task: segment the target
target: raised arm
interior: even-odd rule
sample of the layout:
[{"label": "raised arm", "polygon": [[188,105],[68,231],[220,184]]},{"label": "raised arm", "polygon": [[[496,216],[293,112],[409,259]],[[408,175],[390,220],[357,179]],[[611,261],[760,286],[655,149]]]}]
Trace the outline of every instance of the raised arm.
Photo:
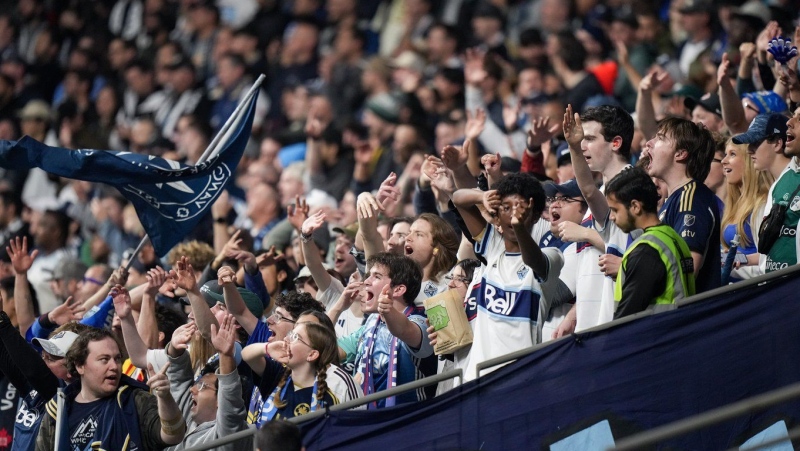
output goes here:
[{"label": "raised arm", "polygon": [[412,322],[401,312],[394,308],[392,299],[389,297],[390,285],[386,284],[378,299],[378,309],[379,313],[385,322],[390,333],[411,347],[417,349],[421,347],[423,335],[421,329],[416,324]]},{"label": "raised arm", "polygon": [[328,317],[330,318],[333,324],[336,324],[340,315],[352,305],[355,300],[360,298],[363,286],[360,275],[357,270],[351,275],[350,282],[346,287],[338,299],[327,312]]},{"label": "raised arm", "polygon": [[468,150],[463,147],[449,146],[444,147],[441,152],[441,160],[444,165],[453,172],[455,183],[457,188],[474,188],[478,185],[475,178],[467,168],[468,156],[469,158]]},{"label": "raised arm", "polygon": [[453,201],[473,238],[481,234],[486,227],[487,223],[478,207],[485,202],[491,204],[492,208],[488,211],[493,214],[500,203],[496,191],[490,191],[484,192],[478,189],[459,189],[453,195]]},{"label": "raised arm", "polygon": [[195,276],[195,272],[184,255],[176,262],[175,269],[170,271],[170,276],[174,278],[178,286],[186,291],[198,329],[204,338],[210,341],[210,325],[218,326],[217,321],[199,290]]},{"label": "raised arm", "polygon": [[128,292],[122,285],[118,285],[112,289],[111,294],[113,300],[114,308],[120,320],[123,337],[123,339],[132,364],[139,368],[147,368],[147,362],[146,358],[148,347],[139,334],[131,310],[131,300]]},{"label": "raised arm", "polygon": [[546,280],[548,277],[548,261],[538,245],[533,239],[530,230],[526,230],[524,220],[533,204],[532,198],[525,202],[516,201],[513,206],[511,224],[514,230],[516,238],[520,247],[523,262],[532,269],[541,279]]},{"label": "raised arm", "polygon": [[166,374],[170,365],[170,361],[159,370],[161,371],[155,372],[153,366],[148,363],[148,370],[151,375],[147,383],[157,400],[158,416],[161,422],[160,438],[166,445],[177,445],[182,441],[186,431],[186,424],[179,406],[171,394],[170,385],[170,381]]},{"label": "raised arm", "polygon": [[28,254],[27,237],[16,237],[10,240],[6,250],[10,258],[15,273],[14,296],[14,300],[16,312],[16,316],[21,336],[25,337],[27,331],[36,319],[34,313],[33,301],[27,276],[27,272],[38,254],[38,250],[33,250],[30,255]]},{"label": "raised arm", "polygon": [[485,110],[481,108],[476,108],[474,113],[467,109],[467,121],[465,127],[465,140],[463,146],[466,156],[466,164],[468,171],[473,179],[481,172],[478,138],[483,132],[486,126],[486,115]]},{"label": "raised arm", "polygon": [[89,299],[85,301],[83,305],[86,310],[90,310],[94,306],[98,305],[105,300],[112,288],[118,285],[125,286],[128,278],[128,271],[123,267],[121,266],[115,270],[104,285],[100,286],[97,290]]},{"label": "raised arm", "polygon": [[727,53],[722,54],[722,61],[717,71],[718,93],[720,100],[723,119],[732,135],[740,134],[746,132],[749,125],[746,120],[744,109],[728,74],[731,64]]},{"label": "raised arm", "polygon": [[640,129],[647,140],[654,138],[658,131],[656,116],[653,100],[653,94],[658,85],[666,79],[667,74],[655,69],[645,76],[640,83],[636,103],[636,111]]},{"label": "raised arm", "polygon": [[253,333],[259,321],[247,307],[240,294],[235,284],[235,271],[231,268],[227,266],[223,266],[217,271],[219,285],[223,287],[223,294],[228,311],[232,314],[241,327],[249,334]]},{"label": "raised arm", "polygon": [[144,291],[138,320],[136,324],[138,333],[146,345],[148,349],[155,349],[159,347],[159,331],[155,313],[156,307],[156,297],[163,285],[168,284],[175,284],[174,279],[169,279],[167,273],[159,265],[147,272],[147,282]]},{"label": "raised arm", "polygon": [[568,105],[564,115],[563,126],[564,136],[568,143],[574,172],[580,189],[596,221],[604,226],[609,213],[609,209],[607,201],[605,197],[595,185],[592,173],[583,155],[581,144],[584,138],[584,133],[579,113],[573,113],[572,106]]},{"label": "raised arm", "polygon": [[359,232],[363,239],[365,256],[367,259],[376,254],[385,251],[382,238],[378,232],[378,215],[385,209],[382,203],[369,192],[364,192],[358,195],[356,207],[359,227]]}]

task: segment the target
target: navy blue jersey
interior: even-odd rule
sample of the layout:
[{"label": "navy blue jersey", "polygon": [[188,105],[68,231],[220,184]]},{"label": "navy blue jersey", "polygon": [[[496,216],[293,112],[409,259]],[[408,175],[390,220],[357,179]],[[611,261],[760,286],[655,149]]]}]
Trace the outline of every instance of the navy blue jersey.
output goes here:
[{"label": "navy blue jersey", "polygon": [[713,192],[702,183],[692,180],[673,192],[663,205],[659,215],[661,222],[671,226],[686,242],[691,251],[703,254],[703,264],[696,276],[696,292],[701,293],[721,286],[720,251],[720,216],[717,198]]}]

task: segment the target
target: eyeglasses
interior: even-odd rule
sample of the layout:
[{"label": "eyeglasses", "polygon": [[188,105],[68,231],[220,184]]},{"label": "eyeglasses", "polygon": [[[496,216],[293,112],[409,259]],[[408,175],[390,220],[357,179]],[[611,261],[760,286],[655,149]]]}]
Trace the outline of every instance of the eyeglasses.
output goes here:
[{"label": "eyeglasses", "polygon": [[82,282],[87,283],[92,283],[98,285],[104,285],[104,282],[101,281],[90,277],[83,277],[82,280]]},{"label": "eyeglasses", "polygon": [[553,204],[554,203],[568,203],[581,202],[581,200],[569,197],[563,196],[556,196],[554,197],[549,197],[546,199],[549,203]]},{"label": "eyeglasses", "polygon": [[298,341],[313,349],[313,347],[302,339],[296,331],[293,330],[287,334],[286,338],[288,343],[295,343]]},{"label": "eyeglasses", "polygon": [[205,389],[208,389],[217,392],[218,390],[211,384],[206,383],[206,382],[201,380],[194,384],[197,388],[198,386],[198,393]]},{"label": "eyeglasses", "polygon": [[463,284],[466,285],[471,281],[465,277],[459,276],[447,275],[443,278],[448,282],[448,284],[453,281],[455,281]]},{"label": "eyeglasses", "polygon": [[280,321],[285,321],[294,324],[297,322],[293,320],[282,316],[280,313],[276,312],[270,316],[269,315],[268,320],[272,320],[276,324],[282,322]]}]

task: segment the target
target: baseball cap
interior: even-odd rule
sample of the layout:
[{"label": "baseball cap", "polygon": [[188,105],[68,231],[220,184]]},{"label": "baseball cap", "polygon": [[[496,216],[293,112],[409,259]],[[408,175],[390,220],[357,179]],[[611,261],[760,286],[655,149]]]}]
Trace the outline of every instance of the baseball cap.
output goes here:
[{"label": "baseball cap", "polygon": [[46,120],[50,120],[52,117],[50,106],[46,101],[35,99],[37,100],[32,100],[26,103],[24,107],[19,111],[18,116],[21,120],[35,119]]},{"label": "baseball cap", "polygon": [[406,69],[421,73],[425,68],[425,60],[417,53],[410,50],[406,50],[401,53],[392,61],[391,65],[397,69]]},{"label": "baseball cap", "polygon": [[708,111],[722,117],[721,104],[718,94],[714,93],[707,93],[695,101],[689,97],[684,98],[684,105],[691,110],[696,106],[699,106]]},{"label": "baseball cap", "polygon": [[758,108],[759,112],[763,114],[776,113],[781,113],[787,111],[788,108],[783,98],[773,91],[757,91],[745,94],[742,98],[750,100],[755,107]]},{"label": "baseball cap", "polygon": [[547,197],[555,197],[558,193],[568,197],[578,197],[583,198],[583,195],[575,179],[571,179],[561,184],[548,183],[544,185],[545,191]]},{"label": "baseball cap", "polygon": [[[203,285],[200,289],[202,295],[209,307],[213,307],[218,303],[225,303],[223,291],[223,287],[218,284],[217,280],[210,280]],[[249,311],[258,318],[262,316],[264,308],[261,299],[253,292],[244,288],[236,287]],[[181,302],[187,303],[182,297]]]},{"label": "baseball cap", "polygon": [[42,348],[45,352],[58,357],[65,357],[69,349],[78,336],[76,333],[69,331],[60,331],[49,339],[33,338],[32,342]]},{"label": "baseball cap", "polygon": [[732,140],[735,144],[750,144],[762,141],[771,136],[777,135],[785,141],[786,137],[788,118],[780,114],[774,113],[769,114],[760,114],[755,117],[749,126],[747,132],[733,137]]},{"label": "baseball cap", "polygon": [[[304,266],[299,272],[295,278],[294,280],[296,284],[300,279],[304,279],[312,277],[311,271],[309,270],[308,266]],[[323,266],[326,271],[330,269],[332,269],[330,265],[326,264],[323,264]]]},{"label": "baseball cap", "polygon": [[568,143],[565,140],[558,145],[556,149],[557,167],[560,167],[567,164],[571,164],[571,156]]},{"label": "baseball cap", "polygon": [[354,240],[358,231],[359,227],[357,221],[344,227],[334,227],[332,230],[334,233],[347,235],[351,240]]},{"label": "baseball cap", "polygon": [[85,273],[88,268],[81,260],[71,257],[67,257],[61,259],[53,271],[51,280],[81,280],[84,276]]}]

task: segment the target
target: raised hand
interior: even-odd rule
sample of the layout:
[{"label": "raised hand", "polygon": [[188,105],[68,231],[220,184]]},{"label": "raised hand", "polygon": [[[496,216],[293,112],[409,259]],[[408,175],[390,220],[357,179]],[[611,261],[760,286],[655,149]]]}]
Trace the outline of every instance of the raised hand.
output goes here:
[{"label": "raised hand", "polygon": [[131,311],[131,301],[129,293],[122,285],[117,285],[111,290],[110,295],[112,297],[114,309],[121,320],[127,319]]},{"label": "raised hand", "polygon": [[83,318],[83,314],[86,310],[81,303],[79,303],[70,296],[65,302],[48,313],[48,319],[59,326],[72,321],[77,321]]},{"label": "raised hand", "polygon": [[378,215],[380,212],[385,211],[385,207],[369,192],[363,192],[358,196],[356,206],[358,218],[371,218]]},{"label": "raised hand", "polygon": [[192,338],[197,332],[197,328],[196,323],[192,322],[179,326],[174,332],[170,344],[171,347],[176,350],[187,350]]},{"label": "raised hand", "polygon": [[123,266],[121,266],[115,270],[109,278],[106,284],[109,287],[113,287],[117,285],[125,286],[129,275],[128,270]]},{"label": "raised hand", "polygon": [[276,250],[275,246],[271,246],[268,252],[263,253],[256,257],[257,267],[266,267],[270,266],[275,265],[275,263],[284,259],[286,257],[281,253]]},{"label": "raised hand", "polygon": [[541,146],[553,138],[559,129],[559,124],[550,125],[550,117],[541,117],[536,119],[531,119],[531,127],[528,132],[528,144],[530,148],[536,148]]},{"label": "raised hand", "polygon": [[164,270],[164,282],[159,288],[159,293],[167,297],[172,298],[176,297],[175,290],[179,288],[176,281],[177,280]]},{"label": "raised hand", "polygon": [[248,251],[244,250],[239,250],[237,251],[232,251],[227,254],[226,253],[226,257],[235,259],[243,264],[246,271],[252,274],[257,268],[257,260],[254,254]]},{"label": "raised hand", "polygon": [[289,353],[288,344],[283,340],[276,340],[266,344],[265,348],[268,356],[272,359],[279,363],[283,364],[287,364],[289,360]]},{"label": "raised hand", "polygon": [[195,277],[195,273],[192,266],[189,262],[187,256],[182,256],[176,263],[174,269],[170,271],[170,276],[174,278],[178,286],[188,292],[194,292],[197,288],[197,281]]},{"label": "raised hand", "polygon": [[507,103],[503,103],[502,114],[504,124],[507,132],[512,132],[518,128],[518,123],[520,111],[521,111],[522,103],[518,101],[513,107]]},{"label": "raised hand", "polygon": [[38,250],[33,250],[30,255],[28,254],[27,237],[20,239],[19,235],[9,242],[9,246],[5,248],[11,260],[12,265],[16,274],[26,274],[32,265],[33,261],[38,254]]},{"label": "raised hand", "polygon": [[235,283],[236,275],[234,270],[228,266],[221,266],[217,273],[218,279],[218,285],[222,286]]},{"label": "raised hand", "polygon": [[465,82],[470,85],[476,86],[483,82],[487,78],[488,74],[484,67],[485,52],[477,49],[467,49],[465,53],[465,61],[464,66]]},{"label": "raised hand", "polygon": [[305,128],[305,132],[307,137],[315,140],[319,139],[326,126],[321,120],[317,110],[313,108],[309,111],[307,118]]},{"label": "raised hand", "polygon": [[441,160],[447,168],[454,171],[467,164],[468,154],[465,148],[448,145],[441,150]]},{"label": "raised hand", "polygon": [[298,196],[296,196],[294,205],[290,205],[287,210],[287,218],[290,223],[296,230],[300,231],[303,223],[308,217],[309,207],[305,199]]},{"label": "raised hand", "polygon": [[397,175],[392,171],[387,178],[382,182],[375,197],[380,204],[385,206],[388,203],[397,202],[401,196],[401,190],[395,186],[397,179]]},{"label": "raised hand", "polygon": [[533,199],[531,198],[526,202],[517,200],[515,201],[512,209],[511,224],[513,226],[519,225],[524,223],[524,219],[529,209],[533,204]]},{"label": "raised hand", "polygon": [[658,88],[667,78],[668,74],[664,71],[659,69],[655,69],[643,77],[641,81],[639,86],[640,90],[644,93],[649,93]]},{"label": "raised hand", "polygon": [[487,212],[494,216],[498,213],[497,209],[501,206],[501,201],[499,193],[495,190],[484,191],[482,203]]},{"label": "raised hand", "polygon": [[465,140],[474,140],[478,138],[485,128],[486,120],[486,114],[485,110],[481,108],[477,108],[473,114],[470,110],[467,110],[467,121],[465,127]]},{"label": "raised hand", "polygon": [[378,301],[378,310],[379,314],[383,317],[393,309],[393,302],[389,295],[390,287],[388,283],[382,290],[379,296]]},{"label": "raised hand", "polygon": [[745,42],[739,45],[739,49],[741,61],[744,62],[750,60],[756,56],[757,48],[754,42]]},{"label": "raised hand", "polygon": [[148,271],[146,275],[147,282],[147,286],[145,292],[152,297],[154,297],[160,292],[161,288],[168,280],[168,276],[165,270],[159,266],[158,266]]},{"label": "raised hand", "polygon": [[318,211],[308,218],[303,224],[301,228],[301,233],[306,236],[311,236],[315,231],[324,226],[326,219],[326,215],[323,211]]},{"label": "raised hand", "polygon": [[573,113],[572,105],[568,105],[565,112],[563,122],[563,131],[565,138],[571,147],[576,148],[580,148],[581,143],[584,138],[584,133],[581,122],[579,113]]},{"label": "raised hand", "polygon": [[360,281],[360,277],[355,280],[351,277],[351,281],[345,288],[340,296],[339,300],[342,304],[344,309],[349,308],[352,304],[355,301],[361,297],[364,286],[363,282]]},{"label": "raised hand", "polygon": [[216,325],[211,324],[211,341],[216,350],[221,354],[233,358],[236,338],[236,331],[234,318],[232,314],[226,314],[220,323],[219,329]]},{"label": "raised hand", "polygon": [[495,181],[499,180],[502,176],[501,165],[501,157],[499,153],[495,154],[486,154],[481,157],[481,163],[486,171],[488,176],[492,178]]},{"label": "raised hand", "polygon": [[435,162],[427,167],[425,175],[430,179],[431,185],[441,192],[452,194],[456,189],[454,178],[452,172],[443,165],[440,160],[433,156],[429,156],[428,159],[435,159],[438,163]]},{"label": "raised hand", "polygon": [[727,52],[723,53],[721,62],[717,70],[717,82],[721,87],[724,83],[731,84],[728,75],[731,65]]},{"label": "raised hand", "polygon": [[630,57],[629,52],[627,46],[622,40],[617,40],[613,42],[616,50],[617,60],[622,64],[630,64]]},{"label": "raised hand", "polygon": [[769,44],[770,41],[781,34],[781,29],[779,26],[777,21],[770,21],[762,31],[758,35],[755,42],[756,46],[758,52],[762,52],[767,53]]},{"label": "raised hand", "polygon": [[161,369],[160,371],[156,372],[152,364],[148,362],[148,373],[149,377],[147,384],[150,388],[152,394],[162,399],[170,399],[172,396],[170,390],[170,381],[166,374],[167,370],[170,366],[170,362],[167,362]]},{"label": "raised hand", "polygon": [[[240,250],[239,246],[243,240],[239,237],[241,233],[241,229],[236,229],[229,239],[225,244],[221,250],[220,255],[226,255],[230,252],[234,250]],[[222,262],[219,259],[218,262]]]}]

